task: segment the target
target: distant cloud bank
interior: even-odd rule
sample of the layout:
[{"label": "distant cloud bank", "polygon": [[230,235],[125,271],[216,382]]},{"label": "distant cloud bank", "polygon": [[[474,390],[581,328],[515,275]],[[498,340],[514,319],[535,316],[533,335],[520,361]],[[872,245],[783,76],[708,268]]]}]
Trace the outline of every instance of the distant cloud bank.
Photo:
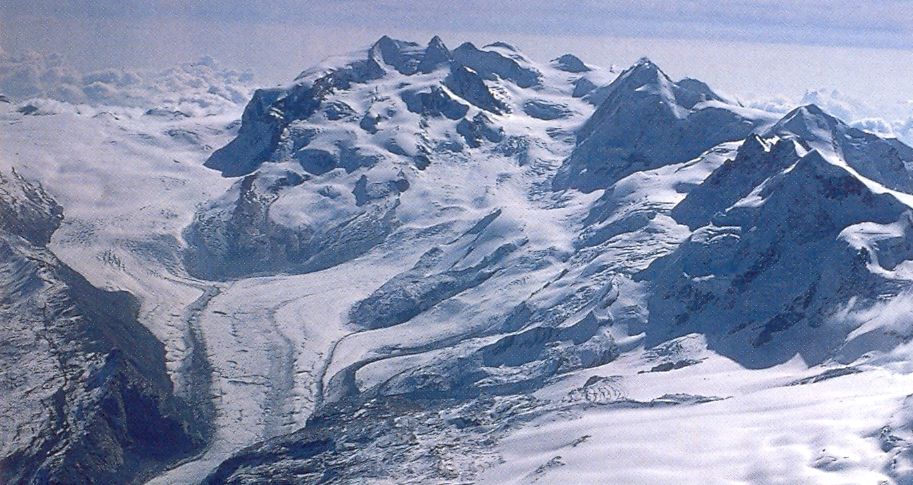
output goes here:
[{"label": "distant cloud bank", "polygon": [[32,98],[46,98],[77,105],[132,107],[148,109],[166,106],[199,114],[220,110],[227,105],[236,105],[247,101],[254,80],[250,73],[225,68],[208,56],[196,62],[156,71],[150,70],[108,69],[81,74],[70,66],[58,55],[47,55],[31,52],[23,55],[13,56],[0,54],[0,93],[15,101],[22,101]]}]

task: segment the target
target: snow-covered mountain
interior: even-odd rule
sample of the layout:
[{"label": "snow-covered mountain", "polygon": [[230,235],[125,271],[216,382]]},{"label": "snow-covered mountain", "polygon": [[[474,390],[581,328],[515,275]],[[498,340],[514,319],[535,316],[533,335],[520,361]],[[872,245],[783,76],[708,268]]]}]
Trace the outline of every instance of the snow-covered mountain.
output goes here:
[{"label": "snow-covered mountain", "polygon": [[[236,125],[226,115],[174,117],[113,111],[107,115],[18,109],[3,113],[4,144],[21,148],[12,161],[45,184],[67,213],[60,228],[28,221],[30,229],[61,258],[99,287],[130,291],[141,301],[135,339],[160,351],[120,350],[150,358],[139,367],[169,402],[198,415],[182,429],[207,448],[189,459],[158,457],[172,466],[151,483],[251,483],[478,482],[707,483],[726,479],[750,483],[906,483],[913,478],[909,405],[913,328],[907,314],[913,299],[913,148],[849,126],[811,104],[781,115],[743,107],[694,79],[673,80],[646,58],[616,76],[571,54],[538,63],[506,43],[449,48],[438,36],[422,45],[384,37],[366,49],[307,69],[287,86],[256,90]],[[51,133],[62,125],[79,142],[66,146]],[[21,227],[22,216],[0,218],[3,228]],[[7,415],[28,423],[25,411],[10,405]],[[10,291],[11,312],[25,301]]]},{"label": "snow-covered mountain", "polygon": [[642,59],[617,78],[608,88],[603,100],[593,115],[577,132],[577,141],[574,150],[554,179],[555,189],[575,188],[586,192],[606,187],[630,174],[692,159],[708,149],[723,142],[741,139],[772,120],[770,114],[744,108],[719,96],[704,83],[692,78],[674,82],[652,62],[647,59]]},{"label": "snow-covered mountain", "polygon": [[138,301],[126,292],[110,292],[95,287],[45,248],[63,218],[62,208],[41,188],[14,172],[0,175],[0,278],[3,354],[3,398],[0,403],[2,455],[0,478],[7,483],[72,483],[136,481],[149,478],[167,465],[201,450],[209,432],[207,423],[187,403],[175,398],[166,368],[162,344],[137,320]]},{"label": "snow-covered mountain", "polygon": [[[499,207],[484,199],[494,197],[484,184],[452,184],[458,172],[470,175],[469,165],[482,165],[476,175],[495,178],[513,173],[541,172],[566,155],[575,127],[593,110],[589,104],[572,96],[574,82],[582,76],[545,65],[537,66],[505,43],[480,49],[468,43],[450,51],[437,36],[424,46],[383,37],[368,50],[306,71],[287,87],[256,91],[244,112],[238,136],[205,162],[228,176],[245,176],[221,199],[199,212],[186,237],[195,249],[187,258],[192,272],[207,277],[226,278],[267,271],[313,272],[360,256],[384,241],[399,227],[430,227],[459,219],[469,224]],[[449,199],[435,200],[444,191]]]}]

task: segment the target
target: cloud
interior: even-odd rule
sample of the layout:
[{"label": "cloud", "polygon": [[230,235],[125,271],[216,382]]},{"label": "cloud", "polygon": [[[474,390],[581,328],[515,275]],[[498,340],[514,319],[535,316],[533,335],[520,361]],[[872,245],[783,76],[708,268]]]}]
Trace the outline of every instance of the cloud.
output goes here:
[{"label": "cloud", "polygon": [[30,53],[19,56],[0,55],[0,92],[16,102],[31,98],[46,98],[72,104],[145,108],[162,108],[190,110],[197,114],[214,112],[244,103],[249,97],[254,79],[249,72],[240,72],[222,67],[209,56],[197,62],[162,70],[107,69],[81,74],[67,65],[61,56]]},{"label": "cloud", "polygon": [[791,100],[783,96],[777,96],[771,98],[750,100],[742,103],[751,108],[758,109],[769,112],[783,114],[787,113],[799,105],[795,100]]},{"label": "cloud", "polygon": [[883,137],[889,137],[898,138],[899,134],[894,130],[894,124],[882,118],[862,118],[854,121],[850,124],[855,127],[860,129]]},{"label": "cloud", "polygon": [[899,103],[894,107],[877,107],[835,89],[818,88],[806,91],[801,98],[791,99],[786,96],[778,96],[753,100],[744,104],[750,107],[774,113],[785,113],[801,105],[815,104],[828,113],[859,129],[887,138],[896,138],[913,147],[913,115],[910,114],[909,103]]},{"label": "cloud", "polygon": [[876,115],[875,110],[865,102],[850,96],[836,89],[822,89],[808,90],[801,99],[800,104],[815,104],[834,116],[849,122],[862,118]]},{"label": "cloud", "polygon": [[897,106],[891,107],[877,107],[834,89],[818,89],[806,92],[799,104],[807,104],[814,103],[827,112],[862,130],[884,137],[897,138],[913,147],[913,117],[908,108],[901,103]]}]

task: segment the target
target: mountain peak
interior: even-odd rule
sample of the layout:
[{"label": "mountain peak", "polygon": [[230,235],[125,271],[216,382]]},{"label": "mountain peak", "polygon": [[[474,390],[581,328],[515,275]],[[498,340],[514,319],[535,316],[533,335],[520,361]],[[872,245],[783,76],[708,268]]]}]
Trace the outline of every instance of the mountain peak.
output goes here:
[{"label": "mountain peak", "polygon": [[424,54],[424,50],[417,43],[393,39],[385,34],[373,44],[369,50],[369,56],[378,61],[393,67],[399,72],[406,75],[414,74],[417,70],[419,64]]},{"label": "mountain peak", "polygon": [[664,79],[669,80],[668,76],[663,72],[659,66],[646,57],[642,57],[620,75],[619,78],[626,77],[626,78],[643,79],[647,76],[655,76],[655,79]]},{"label": "mountain peak", "polygon": [[907,168],[913,160],[913,150],[902,144],[893,143],[877,136],[852,127],[813,104],[809,104],[794,109],[767,130],[766,135],[795,139],[807,149],[813,149],[828,157],[836,157],[842,160],[863,176],[891,189],[905,191],[913,191],[913,172]]},{"label": "mountain peak", "polygon": [[410,47],[418,47],[418,44],[413,42],[394,39],[387,35],[383,35],[376,41],[372,44],[371,49],[381,49],[389,52],[401,50]]},{"label": "mountain peak", "polygon": [[[503,51],[479,49],[470,42],[465,42],[451,52],[454,61],[472,69],[485,79],[491,80],[497,77],[511,81],[523,88],[530,87],[539,83],[541,75],[522,55],[516,54],[507,55]],[[508,49],[499,43],[488,45]]]},{"label": "mountain peak", "polygon": [[793,109],[767,131],[772,134],[779,134],[790,133],[809,140],[828,139],[832,138],[833,131],[839,126],[843,124],[840,120],[824,112],[821,108],[814,104],[809,104]]},{"label": "mountain peak", "polygon": [[757,194],[765,201],[761,209],[754,208],[754,204],[747,204],[757,219],[756,223],[768,223],[775,218],[774,214],[797,225],[794,229],[795,236],[820,235],[822,231],[830,230],[834,235],[846,226],[868,220],[884,224],[896,220],[898,215],[910,209],[891,194],[877,194],[860,178],[846,169],[831,162],[826,155],[815,149],[803,156],[791,167],[765,184]]},{"label": "mountain peak", "polygon": [[[670,256],[654,262],[648,274],[657,285],[648,305],[652,323],[657,321],[660,334],[671,328],[674,335],[696,332],[714,334],[713,343],[724,354],[738,357],[748,367],[763,367],[790,359],[798,353],[808,363],[815,364],[830,357],[820,342],[842,342],[847,328],[837,325],[824,325],[836,302],[883,298],[873,289],[881,280],[866,269],[867,254],[848,247],[838,236],[850,227],[861,223],[892,224],[910,210],[893,195],[873,192],[865,182],[846,169],[830,162],[822,153],[813,150],[776,175],[766,178],[769,172],[759,174],[742,189],[760,183],[734,205],[715,214],[709,224],[699,229]],[[730,182],[720,187],[739,197]],[[720,189],[708,187],[704,194],[713,197]]]},{"label": "mountain peak", "polygon": [[427,48],[433,48],[431,47],[440,48],[446,48],[444,43],[442,39],[438,35],[434,35],[429,42]]},{"label": "mountain peak", "polygon": [[655,69],[659,70],[659,68],[652,60],[645,56],[641,56],[631,67],[641,67],[641,66]]},{"label": "mountain peak", "polygon": [[[655,64],[647,58],[642,58],[624,72],[607,87],[608,94],[592,116],[577,132],[577,145],[553,181],[553,188],[560,189],[573,187],[585,192],[607,187],[634,172],[686,161],[699,155],[704,151],[722,142],[742,139],[754,131],[758,125],[769,120],[737,108],[726,109],[727,102],[716,94],[704,83],[694,80],[673,81]],[[717,103],[705,105],[709,101]]]},{"label": "mountain peak", "polygon": [[467,41],[459,45],[455,50],[459,51],[462,50],[471,50],[476,51],[481,50],[472,43],[473,42]]},{"label": "mountain peak", "polygon": [[826,113],[817,105],[812,103],[802,106],[793,111],[799,111],[807,113],[816,116],[826,116],[831,117]]},{"label": "mountain peak", "polygon": [[450,51],[439,36],[435,35],[429,42],[424,51],[421,62],[417,66],[418,71],[424,73],[428,73],[443,65],[449,64],[452,60],[452,56]]},{"label": "mountain peak", "polygon": [[387,43],[395,42],[395,40],[385,34],[380,37],[373,45],[375,45],[375,46]]},{"label": "mountain peak", "polygon": [[496,41],[483,46],[483,48],[502,48],[514,52],[519,52],[519,50],[514,46],[508,43],[501,41]]},{"label": "mountain peak", "polygon": [[551,61],[556,68],[563,71],[573,73],[579,73],[591,71],[592,69],[587,66],[581,59],[571,54],[565,54]]},{"label": "mountain peak", "polygon": [[671,212],[672,217],[677,221],[695,229],[709,223],[714,215],[725,210],[746,196],[756,187],[771,177],[777,175],[791,166],[806,153],[802,150],[798,150],[795,140],[771,138],[765,139],[756,134],[751,134],[737,150],[735,157],[727,160],[713,171],[701,184],[691,190],[687,195]]}]

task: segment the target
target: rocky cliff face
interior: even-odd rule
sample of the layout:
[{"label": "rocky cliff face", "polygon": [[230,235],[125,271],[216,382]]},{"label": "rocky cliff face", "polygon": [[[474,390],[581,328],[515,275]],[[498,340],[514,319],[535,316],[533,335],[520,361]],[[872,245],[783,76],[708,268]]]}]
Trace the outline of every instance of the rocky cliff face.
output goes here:
[{"label": "rocky cliff face", "polygon": [[[798,358],[811,367],[853,360],[874,349],[892,351],[909,331],[859,320],[912,289],[908,261],[912,255],[909,148],[851,128],[809,105],[781,117],[742,107],[695,79],[672,80],[648,59],[641,60],[607,85],[597,86],[598,68],[569,55],[538,65],[505,43],[447,49],[438,38],[425,46],[384,37],[361,56],[307,71],[290,86],[260,93],[248,106],[239,136],[207,162],[227,175],[245,174],[226,195],[199,210],[187,233],[189,266],[199,277],[227,279],[328,270],[343,289],[365,279],[367,267],[396,268],[329,315],[342,329],[315,381],[315,408],[303,428],[241,450],[211,473],[206,483],[255,483],[261,480],[343,482],[370,478],[411,482],[475,480],[506,430],[536,416],[592,404],[622,406],[699,405],[717,399],[689,391],[657,395],[649,403],[627,395],[621,383],[631,378],[594,372],[665,373],[700,366],[703,359],[725,358],[744,369],[767,369]],[[558,455],[530,473],[537,477],[561,459]]]},{"label": "rocky cliff face", "polygon": [[0,480],[6,483],[134,483],[176,461],[202,449],[208,432],[206,422],[172,394],[172,384],[166,372],[162,344],[137,321],[138,302],[128,293],[99,290],[59,260],[45,247],[62,219],[62,208],[40,187],[14,174],[0,178],[0,313],[0,340],[5,341],[0,359],[5,370],[0,385],[0,419],[5,423],[0,430]]},{"label": "rocky cliff face", "polygon": [[[208,138],[216,122],[156,110],[110,125],[40,111],[0,117],[24,154],[55,146],[39,168],[67,204],[70,218],[50,246],[87,276],[143,295],[142,322],[166,343],[167,361],[158,342],[136,322],[136,301],[127,294],[97,289],[58,261],[46,246],[63,213],[40,188],[13,176],[0,184],[0,310],[6,399],[2,399],[3,482],[136,482],[179,460],[153,483],[485,483],[653,483],[689,479],[700,484],[726,476],[740,482],[904,483],[910,477],[911,423],[909,395],[913,349],[913,208],[909,147],[844,125],[812,105],[782,116],[745,109],[692,78],[674,81],[643,59],[610,84],[607,73],[570,55],[537,64],[506,43],[448,49],[438,37],[423,45],[384,37],[360,53],[310,69],[286,86],[258,91],[247,107],[237,137],[207,159],[214,172],[199,167],[209,149],[187,142],[227,143],[229,132]],[[173,398],[166,365],[181,397],[209,407],[194,411]],[[204,453],[193,454],[205,439],[210,416],[215,430]],[[111,191],[112,178],[131,188]],[[92,255],[107,267],[95,274]],[[86,179],[86,187],[61,182]]]}]

